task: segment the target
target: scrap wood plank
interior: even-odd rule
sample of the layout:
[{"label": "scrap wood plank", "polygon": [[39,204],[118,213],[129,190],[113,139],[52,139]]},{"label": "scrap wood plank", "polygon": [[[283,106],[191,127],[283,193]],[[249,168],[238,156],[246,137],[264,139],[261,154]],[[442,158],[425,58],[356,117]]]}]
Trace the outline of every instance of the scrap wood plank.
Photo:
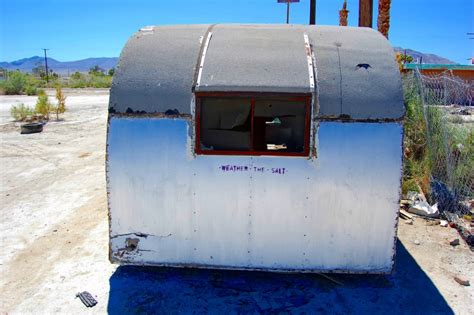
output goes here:
[{"label": "scrap wood plank", "polygon": [[406,210],[400,209],[399,213],[400,215],[401,216],[407,219],[413,219],[414,216],[407,212]]}]

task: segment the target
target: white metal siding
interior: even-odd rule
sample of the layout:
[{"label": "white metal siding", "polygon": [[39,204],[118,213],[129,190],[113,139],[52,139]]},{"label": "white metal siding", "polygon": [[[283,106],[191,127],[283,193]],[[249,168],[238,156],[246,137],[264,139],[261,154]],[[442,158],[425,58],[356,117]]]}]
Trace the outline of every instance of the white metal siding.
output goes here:
[{"label": "white metal siding", "polygon": [[[357,123],[321,122],[317,134],[318,140],[317,159],[296,157],[193,156],[190,123],[183,119],[145,118],[121,118],[111,117],[108,138],[108,185],[111,216],[111,246],[113,259],[127,263],[144,264],[187,265],[261,269],[372,272],[389,272],[392,266],[398,207],[402,157],[402,123]],[[123,251],[127,238],[139,239],[138,249],[131,252]],[[225,170],[225,165],[242,166],[241,170]]]}]

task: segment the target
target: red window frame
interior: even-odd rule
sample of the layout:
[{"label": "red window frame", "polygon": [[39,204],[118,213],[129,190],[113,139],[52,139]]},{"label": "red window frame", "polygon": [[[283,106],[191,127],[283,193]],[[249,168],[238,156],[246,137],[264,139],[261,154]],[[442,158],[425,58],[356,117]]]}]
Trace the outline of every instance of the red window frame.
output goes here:
[{"label": "red window frame", "polygon": [[[304,157],[309,156],[310,150],[310,134],[311,112],[311,94],[265,93],[226,92],[195,92],[196,100],[196,112],[195,135],[196,133],[195,150],[196,154],[201,155],[233,155],[256,156],[285,156]],[[232,150],[201,150],[201,106],[202,98],[241,98],[250,99],[251,105],[251,125],[250,138],[253,140],[254,124],[254,118],[255,100],[260,99],[264,100],[270,98],[285,101],[296,101],[305,103],[305,124],[304,147],[304,152],[255,151],[253,148],[253,141],[251,143],[251,150],[246,151]]]}]

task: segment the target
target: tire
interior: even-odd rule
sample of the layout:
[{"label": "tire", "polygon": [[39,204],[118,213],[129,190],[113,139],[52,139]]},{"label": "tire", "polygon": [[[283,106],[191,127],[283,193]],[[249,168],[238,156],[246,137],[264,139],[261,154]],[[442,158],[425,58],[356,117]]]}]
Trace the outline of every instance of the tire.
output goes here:
[{"label": "tire", "polygon": [[41,123],[26,123],[28,124],[23,124],[21,127],[21,134],[27,134],[38,133],[43,131],[43,124]]}]

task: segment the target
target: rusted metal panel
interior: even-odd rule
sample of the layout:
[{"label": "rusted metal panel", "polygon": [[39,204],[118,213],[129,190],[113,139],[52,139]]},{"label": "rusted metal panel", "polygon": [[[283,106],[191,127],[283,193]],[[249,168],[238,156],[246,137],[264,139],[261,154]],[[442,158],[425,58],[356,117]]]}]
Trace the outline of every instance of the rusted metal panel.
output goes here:
[{"label": "rusted metal panel", "polygon": [[380,123],[359,123],[321,122],[317,134],[318,159],[301,157],[195,156],[193,149],[192,119],[179,118],[145,118],[111,117],[109,125],[107,167],[109,201],[111,221],[110,242],[112,260],[120,263],[286,271],[367,272],[386,273],[392,269],[400,186],[402,153],[401,147],[402,127],[400,122]]}]

